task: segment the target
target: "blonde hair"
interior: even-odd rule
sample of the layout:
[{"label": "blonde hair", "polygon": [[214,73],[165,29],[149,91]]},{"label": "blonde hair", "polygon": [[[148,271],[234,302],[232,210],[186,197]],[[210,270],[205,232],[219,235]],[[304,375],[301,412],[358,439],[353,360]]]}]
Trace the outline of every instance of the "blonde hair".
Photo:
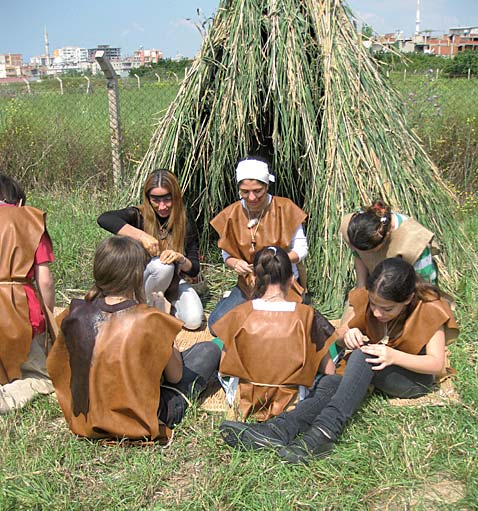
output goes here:
[{"label": "blonde hair", "polygon": [[85,297],[85,301],[90,301],[99,296],[117,295],[130,296],[140,303],[145,303],[145,298],[143,284],[143,278],[144,270],[148,260],[148,256],[142,245],[137,241],[126,236],[113,236],[102,241],[97,247],[95,254],[93,271],[95,283]]},{"label": "blonde hair", "polygon": [[[148,234],[154,237],[160,242],[161,250],[169,248],[182,253],[184,252],[184,247],[186,228],[186,215],[181,192],[178,181],[173,173],[166,169],[157,169],[150,174],[146,180],[143,189],[143,203],[140,208],[144,221],[144,231]],[[172,206],[170,215],[165,226],[168,232],[168,240],[162,240],[160,236],[160,226],[157,215],[151,204],[149,196],[151,190],[159,187],[164,188],[168,190],[172,197]]]}]

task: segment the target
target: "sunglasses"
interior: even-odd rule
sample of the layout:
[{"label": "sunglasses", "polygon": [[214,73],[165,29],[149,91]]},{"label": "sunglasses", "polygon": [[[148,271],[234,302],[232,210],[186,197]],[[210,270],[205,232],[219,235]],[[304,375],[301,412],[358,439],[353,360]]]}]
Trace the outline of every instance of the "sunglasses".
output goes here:
[{"label": "sunglasses", "polygon": [[167,203],[171,203],[172,201],[172,194],[159,195],[155,195],[151,194],[149,196],[150,201],[157,203],[162,203],[160,202]]}]

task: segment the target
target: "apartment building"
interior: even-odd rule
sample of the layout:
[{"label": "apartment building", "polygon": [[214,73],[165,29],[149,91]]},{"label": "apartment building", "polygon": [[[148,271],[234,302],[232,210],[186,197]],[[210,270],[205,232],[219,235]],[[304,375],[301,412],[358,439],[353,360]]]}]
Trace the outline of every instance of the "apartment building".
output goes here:
[{"label": "apartment building", "polygon": [[22,54],[6,53],[8,54],[0,54],[0,78],[5,78],[22,77]]}]

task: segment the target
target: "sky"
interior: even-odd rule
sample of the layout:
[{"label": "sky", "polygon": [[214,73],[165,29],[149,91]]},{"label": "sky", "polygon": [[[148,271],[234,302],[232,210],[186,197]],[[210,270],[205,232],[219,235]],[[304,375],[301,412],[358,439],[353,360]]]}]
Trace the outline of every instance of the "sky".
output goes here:
[{"label": "sky", "polygon": [[[218,6],[220,0],[74,0],[0,0],[0,53],[22,53],[24,61],[43,53],[43,30],[47,27],[51,54],[56,47],[71,46],[93,48],[100,44],[109,44],[115,47],[120,47],[122,56],[128,56],[141,46],[147,49],[160,49],[169,59],[179,54],[188,57],[193,57],[201,45],[201,36],[194,23],[210,17]],[[348,0],[349,4],[360,21],[371,25],[377,33],[386,33],[403,29],[405,36],[413,35],[415,27],[416,0]],[[478,26],[478,0],[421,0],[421,30],[435,30],[444,34],[452,26]]]}]

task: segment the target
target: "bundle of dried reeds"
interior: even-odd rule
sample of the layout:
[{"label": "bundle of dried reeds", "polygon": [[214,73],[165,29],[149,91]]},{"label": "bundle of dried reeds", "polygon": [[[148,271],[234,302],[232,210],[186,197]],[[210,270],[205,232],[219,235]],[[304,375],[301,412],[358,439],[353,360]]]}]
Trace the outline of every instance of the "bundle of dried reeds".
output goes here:
[{"label": "bundle of dried reeds", "polygon": [[409,213],[435,233],[445,256],[440,272],[448,287],[453,289],[464,272],[476,273],[476,257],[454,219],[455,197],[441,179],[437,170],[420,146],[416,136],[407,126],[398,96],[381,76],[368,55],[354,27],[352,15],[340,0],[223,0],[191,70],[153,136],[149,149],[137,171],[131,193],[137,196],[146,175],[154,168],[164,166],[175,171],[191,206],[204,223],[203,242],[208,240],[208,222],[218,211],[237,198],[234,176],[235,162],[251,153],[264,153],[272,159],[272,171],[277,175],[275,194],[290,197],[310,214],[307,229],[310,246],[308,265],[313,287],[324,310],[335,310],[341,305],[349,280],[352,257],[339,238],[341,216],[380,195],[397,210]]}]

